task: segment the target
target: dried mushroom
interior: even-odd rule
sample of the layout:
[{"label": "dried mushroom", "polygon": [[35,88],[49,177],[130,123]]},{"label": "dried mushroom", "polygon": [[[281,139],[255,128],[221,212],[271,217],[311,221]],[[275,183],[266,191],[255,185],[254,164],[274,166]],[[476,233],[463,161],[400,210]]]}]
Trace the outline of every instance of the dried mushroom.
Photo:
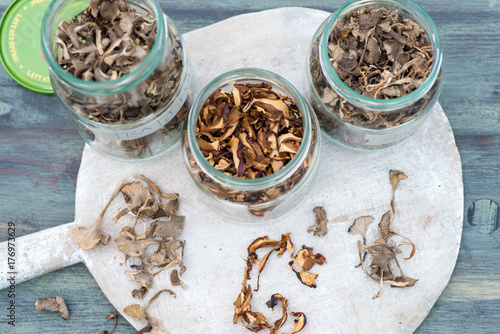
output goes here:
[{"label": "dried mushroom", "polygon": [[366,244],[366,232],[368,228],[369,225],[373,222],[375,218],[371,216],[363,216],[355,219],[353,224],[349,227],[348,232],[354,234],[359,234],[362,236],[363,240],[363,244]]},{"label": "dried mushroom", "polygon": [[316,217],[316,224],[310,227],[309,226],[308,232],[312,232],[316,236],[321,236],[325,235],[328,231],[327,226],[328,221],[326,212],[324,208],[320,206],[313,208],[313,212],[315,213]]},{"label": "dried mushroom", "polygon": [[[296,155],[301,145],[304,134],[304,127],[301,113],[293,99],[274,90],[273,86],[265,81],[259,84],[235,84],[231,91],[226,91],[222,88],[213,93],[204,104],[199,114],[196,129],[197,145],[208,163],[218,171],[232,177],[243,179],[257,179],[269,176],[283,169]],[[312,150],[296,172],[279,185],[255,191],[242,191],[230,188],[215,181],[198,166],[188,147],[187,153],[194,171],[198,176],[200,182],[216,196],[222,199],[247,205],[251,213],[259,217],[275,207],[270,205],[263,208],[250,208],[258,205],[271,202],[290,190],[302,179],[311,162]]]},{"label": "dried mushroom", "polygon": [[64,300],[61,295],[57,294],[56,297],[51,297],[41,298],[36,301],[35,306],[36,310],[45,310],[55,312],[59,312],[61,318],[65,320],[69,318],[69,312]]},{"label": "dried mushroom", "polygon": [[[133,226],[124,226],[118,235],[114,239],[117,250],[123,254],[125,258],[121,264],[127,265],[128,258],[135,258],[135,264],[130,264],[130,271],[125,270],[125,274],[141,286],[131,292],[133,298],[143,299],[153,287],[155,276],[168,269],[178,265],[179,270],[173,270],[170,275],[172,286],[180,285],[185,289],[189,288],[179,277],[186,269],[183,260],[185,242],[177,239],[181,235],[184,224],[184,216],[178,216],[179,206],[179,195],[175,193],[171,194],[161,191],[156,183],[142,175],[133,175],[138,181],[129,181],[122,179],[105,206],[98,219],[99,226],[95,223],[93,229],[98,232],[103,218],[111,203],[121,192],[127,207],[119,212],[112,220],[116,222],[128,213],[135,215],[135,220]],[[166,291],[175,297],[175,293],[167,288],[158,292],[143,308],[138,304],[129,305],[123,311],[135,320],[147,319],[148,325],[137,333],[167,333],[159,321],[147,314],[146,310],[149,306],[161,293]],[[74,239],[83,249],[85,245],[78,242],[83,228],[77,227],[73,232]],[[137,234],[136,227],[139,217],[144,221],[143,234]],[[93,239],[93,247],[98,243]],[[169,220],[155,219],[165,217]],[[150,220],[149,226],[145,220]],[[107,330],[100,333],[107,334]],[[141,264],[136,264],[138,260]]]},{"label": "dried mushroom", "polygon": [[170,276],[170,280],[172,285],[174,286],[181,285],[185,290],[188,289],[188,286],[180,280],[178,271],[176,270],[172,270]]},{"label": "dried mushroom", "polygon": [[118,317],[118,313],[116,311],[111,313],[105,318],[105,319],[109,321],[110,320],[114,318],[115,320],[114,326],[112,330],[108,332],[107,330],[104,330],[99,333],[102,334],[110,334],[114,333],[115,330],[117,326]]},{"label": "dried mushroom", "polygon": [[[123,0],[90,0],[88,7],[72,19],[61,21],[54,38],[54,50],[59,66],[67,73],[76,78],[86,81],[104,82],[119,79],[135,71],[148,56],[157,38],[157,18],[144,8]],[[96,122],[107,124],[129,124],[163,109],[169,104],[178,89],[183,65],[183,56],[180,37],[172,27],[168,27],[168,44],[172,50],[167,61],[162,61],[149,76],[136,86],[122,93],[99,97],[82,94],[64,85],[58,85],[61,99],[83,117]],[[150,147],[152,143],[160,141],[182,122],[187,109],[185,104],[177,111],[175,116],[159,130],[141,138],[118,141],[125,153],[134,158],[144,157],[153,154]],[[87,130],[89,140],[96,140],[95,135]],[[103,140],[102,145],[110,144],[112,140]]]},{"label": "dried mushroom", "polygon": [[[409,94],[419,88],[429,76],[433,65],[433,50],[428,36],[424,29],[411,19],[404,16],[397,10],[390,10],[384,7],[378,8],[367,7],[355,11],[340,19],[331,32],[328,39],[328,50],[329,60],[335,72],[343,83],[354,91],[366,97],[380,100],[398,98]],[[314,87],[325,107],[341,120],[359,126],[371,129],[381,129],[393,127],[407,122],[415,118],[426,106],[437,87],[433,87],[431,92],[427,93],[428,98],[423,98],[410,106],[391,112],[384,113],[357,108],[339,96],[328,83],[320,67],[318,54],[319,38],[315,42],[310,60],[310,70]],[[338,125],[329,120],[328,131],[333,131]],[[327,114],[319,115],[321,124],[328,122]]]},{"label": "dried mushroom", "polygon": [[303,126],[300,112],[292,99],[274,92],[271,85],[267,83],[257,84],[235,84],[231,93],[227,93],[220,89],[211,95],[205,103],[199,116],[196,130],[199,146],[203,154],[215,168],[228,175],[236,177],[253,179],[268,176],[280,170],[292,159],[299,149],[303,134]]},{"label": "dried mushroom", "polygon": [[337,223],[347,221],[349,216],[345,215],[339,216],[330,220],[327,219],[327,215],[325,209],[320,206],[316,206],[313,210],[316,216],[316,220],[315,225],[310,226],[307,231],[309,232],[313,232],[313,235],[318,236],[325,236],[328,232],[327,223]]},{"label": "dried mushroom", "polygon": [[[317,276],[316,274],[312,274],[308,271],[316,264],[322,265],[327,262],[322,254],[313,254],[312,248],[304,246],[294,255],[295,248],[288,233],[282,235],[280,240],[272,240],[267,236],[261,237],[254,240],[247,249],[248,253],[241,290],[235,302],[233,322],[235,324],[240,321],[244,327],[254,332],[258,332],[266,328],[269,328],[271,334],[277,334],[279,329],[283,326],[288,318],[288,300],[279,293],[274,293],[266,304],[271,310],[280,302],[282,309],[282,316],[271,325],[262,313],[252,311],[251,301],[253,296],[251,285],[247,284],[247,280],[251,279],[250,274],[254,264],[258,264],[257,275],[257,292],[259,284],[259,278],[266,265],[268,259],[273,252],[277,252],[277,256],[281,257],[286,251],[290,251],[290,256],[292,260],[290,264],[297,275],[302,282],[312,287],[316,287],[314,281]],[[296,333],[302,329],[306,323],[306,319],[304,314],[299,312],[295,313],[291,311],[290,315],[299,317],[295,322],[294,330],[289,333]],[[266,248],[271,248],[259,261],[257,251]],[[314,279],[310,279],[309,276],[314,276]],[[298,271],[297,266],[302,271]]]},{"label": "dried mushroom", "polygon": [[[401,235],[392,228],[392,224],[395,216],[395,206],[394,202],[396,190],[400,180],[408,178],[403,172],[391,170],[389,172],[390,181],[392,188],[392,193],[390,205],[391,211],[386,212],[382,217],[379,226],[381,237],[374,241],[374,245],[366,245],[366,232],[369,225],[373,222],[374,218],[370,216],[358,217],[348,231],[349,233],[360,234],[363,238],[363,245],[358,240],[358,252],[360,260],[360,265],[367,276],[379,283],[379,290],[372,298],[378,298],[382,292],[383,284],[388,284],[392,287],[409,287],[414,285],[418,280],[405,275],[397,258],[397,254],[400,253],[399,247],[405,245],[411,247],[411,251],[408,257],[403,259],[408,260],[415,254],[416,247],[411,240]],[[406,240],[397,243],[388,244],[390,238],[396,235]],[[366,255],[371,256],[370,270],[368,270],[365,264]],[[395,276],[394,269],[390,266],[393,261],[399,269],[399,276]]]},{"label": "dried mushroom", "polygon": [[175,298],[177,297],[174,292],[168,289],[162,289],[154,295],[146,305],[142,307],[138,304],[129,305],[124,308],[125,313],[136,321],[146,319],[148,323],[146,327],[136,333],[168,333],[160,322],[156,318],[149,316],[146,310],[157,297],[163,292],[167,292]]}]

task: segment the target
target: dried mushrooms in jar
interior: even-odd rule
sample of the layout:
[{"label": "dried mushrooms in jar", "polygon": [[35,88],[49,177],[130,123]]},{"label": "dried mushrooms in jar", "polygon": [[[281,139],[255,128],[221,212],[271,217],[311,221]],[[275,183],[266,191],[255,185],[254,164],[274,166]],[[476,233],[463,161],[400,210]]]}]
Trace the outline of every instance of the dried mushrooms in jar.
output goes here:
[{"label": "dried mushrooms in jar", "polygon": [[[230,72],[209,84],[196,100],[193,112],[189,115],[188,128],[184,141],[186,162],[193,178],[201,189],[203,194],[208,195],[216,211],[227,217],[252,220],[246,215],[249,211],[253,216],[263,216],[272,211],[279,215],[275,209],[278,205],[283,208],[288,205],[288,211],[297,204],[287,198],[308,182],[316,167],[319,151],[319,134],[316,129],[316,119],[312,116],[310,107],[293,87],[283,79],[269,72],[255,69],[244,69]],[[289,204],[281,205],[286,200]]]}]

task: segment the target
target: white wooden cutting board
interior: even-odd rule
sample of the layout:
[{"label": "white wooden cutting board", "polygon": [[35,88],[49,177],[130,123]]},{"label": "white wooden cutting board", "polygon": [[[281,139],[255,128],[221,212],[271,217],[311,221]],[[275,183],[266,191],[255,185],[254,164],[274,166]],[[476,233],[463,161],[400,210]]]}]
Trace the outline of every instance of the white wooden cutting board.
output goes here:
[{"label": "white wooden cutting board", "polygon": [[[412,333],[422,322],[449,281],[459,252],[463,215],[463,190],[461,164],[451,128],[441,107],[437,105],[432,111],[428,120],[412,139],[393,149],[374,153],[360,153],[341,148],[322,138],[320,163],[309,194],[297,202],[297,208],[287,216],[272,222],[257,224],[234,223],[210,211],[199,198],[183,162],[180,147],[165,157],[145,163],[124,163],[111,160],[85,147],[77,183],[75,224],[88,227],[96,218],[121,178],[132,178],[133,174],[143,174],[156,182],[163,191],[180,193],[180,214],[186,216],[185,227],[180,239],[186,240],[184,259],[187,270],[181,278],[190,288],[170,287],[169,271],[158,275],[146,301],[157,291],[164,288],[172,288],[177,294],[176,300],[164,294],[156,300],[148,310],[151,315],[161,320],[165,328],[173,333],[250,333],[245,328],[232,323],[234,302],[241,288],[247,247],[255,238],[267,235],[273,240],[288,232],[297,248],[306,245],[327,257],[327,264],[314,267],[311,271],[318,274],[317,288],[313,289],[301,284],[288,266],[288,257],[271,257],[260,279],[260,290],[254,293],[253,310],[263,313],[272,323],[281,316],[279,306],[273,313],[264,305],[273,293],[280,293],[290,300],[289,311],[302,312],[307,315],[307,325],[301,333]],[[286,78],[300,90],[304,91],[307,48],[315,30],[329,14],[322,11],[303,8],[283,8],[238,16],[185,35],[186,45],[201,87],[223,72],[242,67],[258,67],[272,71]],[[388,176],[390,168],[405,171],[409,178],[401,182],[396,194],[396,214],[394,228],[414,242],[417,248],[415,256],[409,261],[401,260],[406,275],[419,279],[414,287],[401,289],[385,287],[380,298],[371,300],[379,285],[365,276],[361,268],[354,268],[358,262],[357,243],[360,237],[346,233],[354,218],[365,215],[376,217],[368,233],[369,242],[378,237],[377,224],[383,214],[390,209],[391,191]],[[58,265],[42,259],[49,256],[38,250],[36,255],[26,253],[26,257],[47,263],[47,270],[83,260],[112,304],[122,313],[124,306],[142,302],[131,297],[131,291],[139,286],[123,273],[122,258],[112,240],[126,224],[133,224],[133,217],[125,216],[116,225],[110,220],[125,205],[120,197],[112,203],[103,222],[103,232],[112,236],[108,246],[99,245],[88,252],[77,249],[71,239],[72,223],[58,229],[57,237],[65,240],[64,256],[52,252],[54,258],[62,259]],[[329,219],[345,215],[349,216],[345,221],[329,224],[327,236],[317,237],[306,231],[316,221],[312,209],[319,204],[325,208]],[[146,325],[145,321],[136,322],[125,316],[138,329]],[[282,331],[289,332],[294,324],[290,318]],[[255,278],[247,282],[256,287]],[[31,275],[37,274],[37,268],[33,268]]]}]

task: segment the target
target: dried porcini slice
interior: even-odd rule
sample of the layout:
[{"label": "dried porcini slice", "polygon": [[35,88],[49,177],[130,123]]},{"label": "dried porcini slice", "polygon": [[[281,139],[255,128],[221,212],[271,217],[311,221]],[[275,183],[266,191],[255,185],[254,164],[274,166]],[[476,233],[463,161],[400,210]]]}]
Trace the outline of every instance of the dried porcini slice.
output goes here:
[{"label": "dried porcini slice", "polygon": [[[381,233],[381,238],[375,240],[373,245],[366,245],[366,232],[368,227],[374,219],[370,216],[358,217],[348,231],[349,233],[360,234],[363,238],[363,245],[358,240],[358,253],[360,260],[360,265],[367,276],[380,284],[379,289],[372,299],[378,298],[381,295],[383,284],[388,284],[392,287],[412,287],[418,280],[405,275],[397,258],[397,254],[400,253],[399,247],[403,245],[411,246],[411,251],[408,257],[403,259],[408,260],[415,254],[416,248],[411,240],[395,231],[392,226],[395,215],[395,192],[400,181],[408,177],[402,172],[390,169],[389,174],[390,183],[392,188],[392,193],[390,205],[391,209],[383,215],[378,225]],[[390,244],[388,242],[392,236],[398,236],[406,240]],[[366,255],[371,256],[370,271],[366,268],[365,261]],[[400,274],[396,277],[391,265],[392,262],[396,263]]]},{"label": "dried porcini slice", "polygon": [[[331,65],[342,82],[355,92],[370,98],[384,100],[406,96],[420,87],[430,75],[433,65],[433,55],[431,42],[425,30],[411,19],[404,16],[397,10],[390,10],[386,8],[365,7],[357,10],[338,20],[328,37],[328,52]],[[372,112],[358,108],[337,95],[326,78],[319,63],[319,38],[313,42],[314,46],[310,59],[310,70],[314,87],[324,105],[342,121],[370,129],[382,129],[397,126],[417,117],[429,102],[430,98],[423,98],[410,106],[389,113]],[[434,87],[429,93],[430,97],[438,87]],[[329,125],[333,131],[337,125],[333,123]]]},{"label": "dried porcini slice", "polygon": [[[240,321],[244,327],[254,332],[258,332],[266,328],[269,328],[271,334],[277,334],[279,329],[283,326],[288,318],[288,313],[287,309],[289,300],[278,293],[273,294],[270,299],[266,304],[269,308],[273,308],[280,303],[282,308],[282,316],[271,325],[262,313],[252,311],[251,301],[253,296],[251,285],[247,283],[254,264],[258,264],[258,268],[257,287],[259,284],[259,278],[266,265],[268,258],[273,252],[277,252],[277,257],[281,257],[286,251],[290,251],[290,256],[292,260],[290,264],[301,281],[305,284],[316,287],[314,281],[318,274],[313,274],[308,271],[316,264],[321,265],[327,262],[323,255],[313,253],[312,248],[305,246],[294,255],[295,248],[290,237],[290,233],[282,234],[281,240],[273,240],[266,236],[255,239],[247,248],[248,253],[241,290],[235,302],[233,322],[235,325]],[[294,329],[290,333],[297,333],[306,325],[306,319],[304,314],[300,312],[291,312],[290,315],[299,317],[295,321]],[[259,261],[257,251],[266,248],[271,249]],[[309,277],[314,275],[314,280]]]},{"label": "dried porcini slice", "polygon": [[61,318],[65,320],[69,318],[69,312],[67,307],[63,298],[60,294],[57,294],[56,297],[52,297],[40,298],[36,301],[35,306],[36,310],[45,310],[55,312],[59,312]]}]

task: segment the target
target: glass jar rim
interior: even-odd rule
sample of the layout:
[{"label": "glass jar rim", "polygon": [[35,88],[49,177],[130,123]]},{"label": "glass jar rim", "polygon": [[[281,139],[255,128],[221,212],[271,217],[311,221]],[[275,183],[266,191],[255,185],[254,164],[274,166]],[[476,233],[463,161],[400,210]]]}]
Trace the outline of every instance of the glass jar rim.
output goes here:
[{"label": "glass jar rim", "polygon": [[[350,0],[329,17],[323,33],[319,42],[319,51],[320,65],[326,72],[325,78],[331,86],[337,88],[336,93],[353,104],[363,108],[377,110],[381,112],[387,111],[388,112],[412,104],[424,96],[432,87],[439,76],[442,63],[441,41],[435,24],[432,19],[423,8],[411,0]],[[425,31],[427,36],[430,41],[433,48],[433,63],[431,72],[422,85],[412,92],[403,96],[391,99],[376,99],[365,96],[356,92],[345,84],[336,73],[329,59],[328,48],[328,39],[338,20],[359,9],[375,5],[385,5],[403,10],[415,18]]]},{"label": "glass jar rim", "polygon": [[[49,26],[49,22],[50,16],[62,8],[64,4],[67,0],[52,0],[45,13],[42,23],[41,35],[42,45],[42,50],[49,65],[49,68],[65,81],[69,85],[75,89],[98,96],[121,93],[134,87],[140,83],[139,77],[148,77],[154,70],[157,66],[161,57],[158,53],[159,46],[162,42],[168,33],[168,26],[166,23],[166,18],[161,8],[156,0],[147,0],[152,6],[154,15],[157,22],[157,37],[148,55],[133,72],[116,79],[102,82],[91,81],[87,81],[77,78],[66,72],[62,69],[55,59],[52,50],[51,37],[50,39],[52,26]],[[125,2],[134,2],[129,0]]]},{"label": "glass jar rim", "polygon": [[[225,185],[238,190],[246,190],[250,191],[263,189],[273,185],[278,184],[290,177],[306,158],[309,147],[313,138],[311,108],[299,92],[292,84],[282,77],[272,72],[266,70],[255,68],[244,68],[232,70],[220,75],[207,84],[197,96],[189,113],[186,134],[189,146],[192,153],[193,157],[205,174],[209,175],[218,182]],[[230,176],[216,169],[206,160],[197,143],[196,138],[196,127],[198,120],[198,116],[202,109],[203,104],[216,90],[240,82],[252,82],[259,81],[271,84],[273,88],[277,88],[294,100],[301,114],[304,130],[303,138],[300,147],[293,159],[277,172],[264,177],[252,179],[244,179]]]}]

